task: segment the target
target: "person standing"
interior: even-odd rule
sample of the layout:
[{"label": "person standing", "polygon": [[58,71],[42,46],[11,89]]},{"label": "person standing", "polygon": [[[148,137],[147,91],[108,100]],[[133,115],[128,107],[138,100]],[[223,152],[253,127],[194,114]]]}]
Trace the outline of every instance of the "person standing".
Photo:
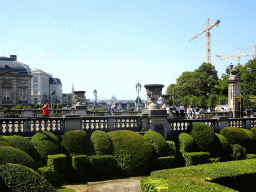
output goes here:
[{"label": "person standing", "polygon": [[[43,116],[45,117],[49,117],[49,108],[50,110],[48,103],[45,103],[42,109],[43,111]],[[44,120],[44,124],[47,124],[47,120]]]},{"label": "person standing", "polygon": [[200,110],[197,104],[196,111],[196,118],[197,120],[200,116],[199,110]]},{"label": "person standing", "polygon": [[111,113],[111,105],[109,105],[108,110],[110,116]]},{"label": "person standing", "polygon": [[179,117],[179,115],[180,109],[178,105],[176,107],[176,116]]},{"label": "person standing", "polygon": [[180,108],[180,112],[182,119],[184,116],[184,107],[181,103]]},{"label": "person standing", "polygon": [[168,116],[170,117],[170,107],[168,105],[167,108],[166,108]]},{"label": "person standing", "polygon": [[115,106],[112,106],[111,111],[112,117],[114,114],[115,108],[113,107]]},{"label": "person standing", "polygon": [[187,119],[192,119],[192,107],[190,106],[188,106],[187,111]]}]

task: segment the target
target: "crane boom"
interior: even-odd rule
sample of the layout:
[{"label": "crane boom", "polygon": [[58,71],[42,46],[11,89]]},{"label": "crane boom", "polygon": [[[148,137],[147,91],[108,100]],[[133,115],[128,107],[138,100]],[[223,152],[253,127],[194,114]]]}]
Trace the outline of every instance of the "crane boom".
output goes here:
[{"label": "crane boom", "polygon": [[189,42],[194,39],[196,38],[205,32],[211,29],[215,26],[217,25],[217,27],[220,22],[220,20],[217,20],[214,24],[209,27],[208,27],[200,32],[196,35],[193,37],[189,39]]},{"label": "crane boom", "polygon": [[218,25],[220,22],[220,20],[217,20],[214,24],[210,26],[209,23],[209,18],[206,20],[208,21],[207,24],[207,28],[202,31],[193,37],[188,40],[190,41],[196,38],[205,32],[207,32],[206,35],[206,63],[210,63],[211,61],[211,52],[210,45],[211,47],[210,38],[211,36],[209,31],[215,26],[219,26]]}]

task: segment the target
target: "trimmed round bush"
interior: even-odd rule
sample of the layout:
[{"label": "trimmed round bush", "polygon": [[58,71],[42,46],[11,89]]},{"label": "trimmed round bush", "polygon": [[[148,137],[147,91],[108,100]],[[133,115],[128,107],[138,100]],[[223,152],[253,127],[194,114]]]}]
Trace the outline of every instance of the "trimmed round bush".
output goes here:
[{"label": "trimmed round bush", "polygon": [[249,130],[256,136],[256,127],[254,127]]},{"label": "trimmed round bush", "polygon": [[24,165],[29,167],[35,170],[37,170],[37,166],[36,163],[32,157],[30,156],[25,152],[17,148],[16,148],[9,146],[0,146],[0,164],[9,163],[15,163]]},{"label": "trimmed round bush", "polygon": [[200,122],[197,122],[192,124],[192,128],[190,134],[194,139],[201,152],[202,151],[205,152],[210,152],[213,147],[214,149],[213,143],[214,145],[215,135],[215,134],[211,127],[205,124]]},{"label": "trimmed round bush", "polygon": [[128,130],[119,130],[117,131],[112,131],[107,133],[110,138],[111,138],[114,148],[114,152],[113,156],[116,158],[117,162],[117,166],[120,171],[125,175],[133,176],[151,172],[152,166],[156,161],[157,157],[150,142],[143,136],[135,132]]},{"label": "trimmed round bush", "polygon": [[112,155],[114,150],[112,140],[110,138],[105,132],[100,130],[97,130],[92,133],[91,138],[90,138],[93,144],[96,155]]},{"label": "trimmed round bush", "polygon": [[31,141],[34,146],[36,150],[40,155],[45,164],[47,160],[47,156],[49,155],[62,154],[63,152],[62,148],[59,142],[57,137],[52,133],[48,131],[41,131],[32,136]]},{"label": "trimmed round bush", "polygon": [[93,154],[92,144],[88,138],[85,131],[79,130],[73,130],[65,133],[62,138],[61,145],[63,147],[67,150],[69,154],[80,155],[89,155]]},{"label": "trimmed round bush", "polygon": [[198,147],[196,145],[194,140],[192,136],[191,136],[187,133],[182,133],[180,134],[179,135],[179,139],[180,151],[181,153],[188,152],[198,152]]},{"label": "trimmed round bush", "polygon": [[25,152],[29,155],[36,161],[40,159],[40,157],[34,146],[30,140],[22,136],[16,135],[14,136],[8,136],[7,139],[9,141],[12,143],[13,147],[18,148]]},{"label": "trimmed round bush", "polygon": [[7,187],[13,191],[28,191],[39,192],[43,191],[52,192],[56,192],[57,190],[46,180],[39,174],[33,170],[25,166],[18,164],[7,163],[7,164],[0,165],[0,178],[4,181],[5,185],[5,187]]},{"label": "trimmed round bush", "polygon": [[151,144],[156,151],[158,156],[158,157],[162,157],[170,155],[168,153],[168,146],[163,136],[160,134],[154,131],[150,131],[150,130],[145,132],[144,136]]},{"label": "trimmed round bush", "polygon": [[246,148],[245,148],[238,144],[232,144],[231,146],[232,152],[231,156],[233,160],[242,160],[246,158]]},{"label": "trimmed round bush", "polygon": [[246,130],[248,129],[233,127],[226,127],[221,130],[220,134],[224,136],[230,144],[239,144],[247,149],[248,153],[254,153],[256,152],[255,148],[256,142],[256,138],[252,131]]}]

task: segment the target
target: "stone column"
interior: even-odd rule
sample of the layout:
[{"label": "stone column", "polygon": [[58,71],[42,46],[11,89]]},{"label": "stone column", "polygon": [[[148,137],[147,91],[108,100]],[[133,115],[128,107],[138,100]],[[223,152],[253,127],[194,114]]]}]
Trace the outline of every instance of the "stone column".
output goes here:
[{"label": "stone column", "polygon": [[240,77],[236,75],[239,71],[237,68],[233,68],[231,71],[231,75],[232,74],[227,81],[228,83],[228,98],[229,110],[231,110],[234,118],[240,118],[240,106],[236,105],[236,98],[240,96],[241,92],[241,81]]},{"label": "stone column", "polygon": [[33,117],[34,116],[33,111],[32,109],[26,108],[28,109],[23,109],[22,113],[21,111],[21,116],[24,117]]},{"label": "stone column", "polygon": [[167,134],[168,124],[167,119],[168,115],[152,115],[154,116],[149,116],[149,130],[154,131],[160,133],[166,140],[167,138]]}]

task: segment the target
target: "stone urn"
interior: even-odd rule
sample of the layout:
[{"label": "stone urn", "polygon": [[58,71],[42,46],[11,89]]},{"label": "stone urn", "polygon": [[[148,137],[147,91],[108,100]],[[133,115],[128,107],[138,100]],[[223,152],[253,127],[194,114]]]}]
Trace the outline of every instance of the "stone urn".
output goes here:
[{"label": "stone urn", "polygon": [[162,88],[165,86],[162,84],[147,84],[143,86],[145,87],[147,96],[151,99],[152,103],[149,106],[149,110],[159,110],[159,108],[157,104],[157,100],[162,94]]},{"label": "stone urn", "polygon": [[161,94],[162,104],[163,102],[162,108],[165,109],[167,108],[167,103],[169,99],[169,95],[167,94],[163,94],[162,96]]},{"label": "stone urn", "polygon": [[84,97],[85,91],[74,91],[76,102],[76,106],[82,106],[82,102]]}]

